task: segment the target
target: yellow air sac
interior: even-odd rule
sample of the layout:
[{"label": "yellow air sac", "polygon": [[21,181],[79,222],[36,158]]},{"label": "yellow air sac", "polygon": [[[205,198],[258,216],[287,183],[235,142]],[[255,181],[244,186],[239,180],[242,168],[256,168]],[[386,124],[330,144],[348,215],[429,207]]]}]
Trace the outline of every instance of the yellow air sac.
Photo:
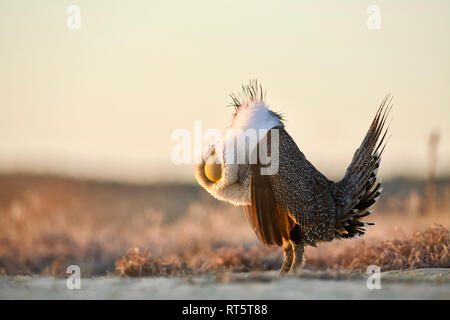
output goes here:
[{"label": "yellow air sac", "polygon": [[222,164],[220,163],[216,163],[215,160],[216,158],[212,156],[213,157],[209,157],[205,164],[204,169],[205,174],[206,176],[210,181],[217,182],[221,179],[222,173]]}]

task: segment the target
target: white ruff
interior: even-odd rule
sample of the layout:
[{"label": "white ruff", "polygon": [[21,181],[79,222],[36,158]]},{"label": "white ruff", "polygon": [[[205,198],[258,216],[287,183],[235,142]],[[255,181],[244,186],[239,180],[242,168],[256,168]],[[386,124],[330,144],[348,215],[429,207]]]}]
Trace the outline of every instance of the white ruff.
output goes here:
[{"label": "white ruff", "polygon": [[257,101],[249,104],[244,105],[240,106],[235,117],[232,122],[230,129],[240,129],[244,130],[251,129],[262,129],[269,130],[277,126],[281,126],[282,124],[279,118],[265,105],[263,101]]},{"label": "white ruff", "polygon": [[[222,178],[216,183],[208,182],[203,174],[204,164],[199,167],[196,174],[197,181],[210,193],[217,198],[238,205],[250,204],[251,200],[249,184],[249,179],[245,179],[242,185],[239,183],[238,178],[239,170],[248,163],[249,156],[259,142],[269,130],[277,126],[282,126],[283,124],[277,115],[270,111],[263,101],[254,101],[239,107],[230,127],[224,133],[223,139],[207,150],[204,159],[206,160],[211,154],[214,148],[216,156],[222,159],[223,167]],[[248,144],[245,143],[245,136],[253,138],[247,139]],[[236,141],[237,144],[236,155],[234,149]]]}]

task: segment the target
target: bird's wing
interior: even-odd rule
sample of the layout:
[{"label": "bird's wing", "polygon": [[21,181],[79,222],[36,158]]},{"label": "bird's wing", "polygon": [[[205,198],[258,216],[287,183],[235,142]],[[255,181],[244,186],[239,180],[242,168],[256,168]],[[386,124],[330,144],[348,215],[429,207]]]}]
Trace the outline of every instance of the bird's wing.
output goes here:
[{"label": "bird's wing", "polygon": [[[331,196],[330,186],[333,183],[324,176],[306,159],[288,133],[281,127],[277,127],[268,132],[267,139],[263,139],[258,146],[258,150],[262,143],[267,143],[267,148],[272,157],[277,154],[271,148],[271,140],[278,137],[278,172],[270,175],[261,175],[261,169],[267,166],[261,164],[258,157],[258,164],[251,164],[251,180],[250,184],[252,204],[244,207],[246,215],[259,238],[267,245],[274,244],[280,245],[284,239],[289,239],[289,231],[297,224],[306,229],[311,229],[328,224],[334,225],[335,219],[334,203]],[[273,134],[276,129],[278,134]]]},{"label": "bird's wing", "polygon": [[273,183],[272,181],[277,179],[276,175],[261,175],[260,172],[261,167],[258,163],[251,166],[251,178],[250,182],[251,196],[251,205],[244,206],[244,211],[248,220],[259,239],[265,244],[269,246],[274,244],[281,246],[284,240],[288,240],[290,231],[293,227],[293,223],[288,213],[277,201],[272,187]]}]

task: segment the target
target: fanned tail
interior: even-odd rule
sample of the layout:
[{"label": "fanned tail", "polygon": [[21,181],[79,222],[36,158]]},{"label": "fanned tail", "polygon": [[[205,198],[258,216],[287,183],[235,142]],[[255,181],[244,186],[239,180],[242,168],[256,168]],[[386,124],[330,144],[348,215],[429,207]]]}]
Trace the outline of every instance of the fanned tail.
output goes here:
[{"label": "fanned tail", "polygon": [[382,155],[386,145],[385,139],[389,128],[384,129],[387,117],[392,107],[392,97],[389,93],[382,102],[370,127],[361,145],[356,151],[343,179],[334,185],[334,196],[338,209],[338,215],[336,219],[336,238],[352,238],[357,235],[362,237],[366,231],[364,227],[375,223],[365,223],[360,220],[374,212],[369,208],[378,200],[383,189],[381,186],[381,180],[377,182],[377,175]]}]

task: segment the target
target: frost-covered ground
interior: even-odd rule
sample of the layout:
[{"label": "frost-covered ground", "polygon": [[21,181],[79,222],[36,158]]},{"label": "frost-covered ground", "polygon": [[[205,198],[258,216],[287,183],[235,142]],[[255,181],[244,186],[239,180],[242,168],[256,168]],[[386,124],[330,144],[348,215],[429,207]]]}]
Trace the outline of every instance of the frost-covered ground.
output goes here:
[{"label": "frost-covered ground", "polygon": [[235,274],[226,274],[187,278],[175,278],[155,277],[133,278],[110,277],[81,279],[81,290],[67,290],[66,285],[66,279],[50,277],[0,277],[0,299],[450,299],[450,269],[419,269],[407,271],[394,271],[382,273],[381,278],[381,289],[368,290],[367,285],[367,275],[351,273],[347,274],[304,272],[301,277],[290,276],[280,277],[274,272]]}]

